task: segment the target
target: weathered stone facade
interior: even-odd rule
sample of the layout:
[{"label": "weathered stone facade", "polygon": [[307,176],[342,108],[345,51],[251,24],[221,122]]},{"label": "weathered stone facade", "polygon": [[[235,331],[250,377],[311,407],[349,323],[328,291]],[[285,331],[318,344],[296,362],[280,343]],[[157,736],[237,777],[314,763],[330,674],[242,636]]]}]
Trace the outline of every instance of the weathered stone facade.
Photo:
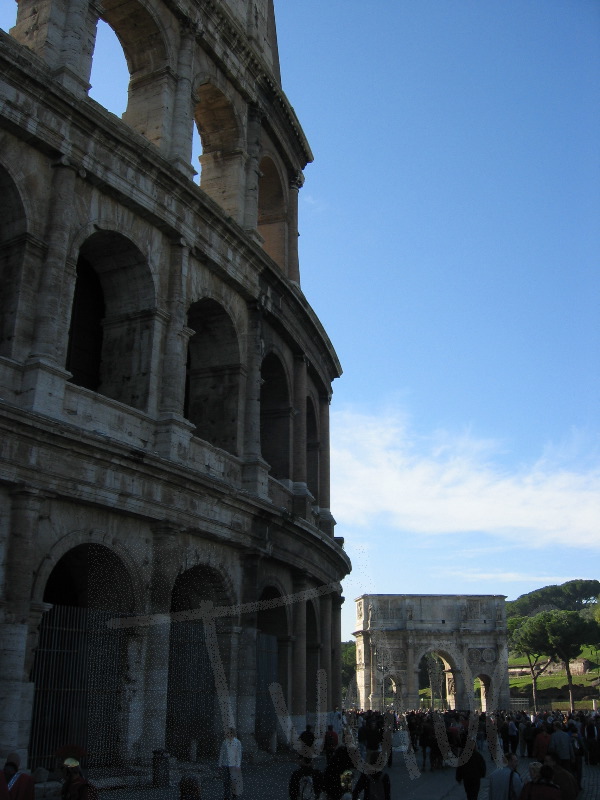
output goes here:
[{"label": "weathered stone facade", "polygon": [[[222,691],[227,691],[245,749],[273,746],[277,727],[266,687],[279,680],[287,706],[300,725],[316,704],[316,669],[327,670],[329,707],[340,702],[340,581],[351,569],[329,509],[329,406],[332,382],[341,372],[334,349],[299,287],[297,205],[303,167],[313,158],[294,112],[281,89],[272,0],[19,0],[16,26],[0,38],[0,750],[18,750],[32,766],[47,765],[58,746],[75,742],[88,747],[93,764],[147,760],[161,746],[183,760],[212,752],[222,733]],[[98,19],[106,21],[120,38],[130,71],[129,103],[121,120],[87,97]],[[202,138],[201,185],[195,185],[190,164],[194,124]],[[204,635],[215,635],[225,683],[216,683]],[[107,628],[111,619],[152,614],[151,622],[120,629]],[[202,616],[210,603],[229,609],[210,626]],[[283,598],[306,590],[294,604]]]},{"label": "weathered stone facade", "polygon": [[364,595],[356,600],[356,654],[359,707],[380,709],[382,704],[382,681],[391,681],[395,691],[395,702],[402,710],[419,708],[418,666],[423,656],[433,652],[444,664],[447,700],[450,708],[466,709],[473,707],[474,698],[472,688],[475,677],[481,681],[481,709],[509,708],[508,657],[504,596],[490,595]]}]

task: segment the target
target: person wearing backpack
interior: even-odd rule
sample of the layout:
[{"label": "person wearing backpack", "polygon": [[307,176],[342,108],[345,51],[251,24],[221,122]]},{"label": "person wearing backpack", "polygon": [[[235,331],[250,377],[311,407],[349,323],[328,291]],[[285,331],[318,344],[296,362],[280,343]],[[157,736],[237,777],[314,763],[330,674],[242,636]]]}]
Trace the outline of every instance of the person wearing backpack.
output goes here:
[{"label": "person wearing backpack", "polygon": [[291,775],[288,788],[289,800],[317,800],[321,791],[321,773],[313,768],[311,760],[307,758],[302,758],[300,765]]}]

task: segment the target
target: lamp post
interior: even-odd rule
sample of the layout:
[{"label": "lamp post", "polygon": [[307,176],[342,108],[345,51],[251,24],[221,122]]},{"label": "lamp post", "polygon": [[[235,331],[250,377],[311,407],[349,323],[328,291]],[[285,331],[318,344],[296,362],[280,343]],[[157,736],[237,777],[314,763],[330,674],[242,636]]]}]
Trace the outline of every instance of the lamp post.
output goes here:
[{"label": "lamp post", "polygon": [[389,670],[391,660],[387,648],[384,648],[380,643],[376,643],[375,650],[375,666],[377,671],[381,673],[381,712],[385,713],[385,677]]}]

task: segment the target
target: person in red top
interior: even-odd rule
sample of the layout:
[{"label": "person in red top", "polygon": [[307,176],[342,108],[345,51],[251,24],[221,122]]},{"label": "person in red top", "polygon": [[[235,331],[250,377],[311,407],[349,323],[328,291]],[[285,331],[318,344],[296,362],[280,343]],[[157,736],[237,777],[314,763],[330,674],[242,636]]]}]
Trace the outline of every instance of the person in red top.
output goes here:
[{"label": "person in red top", "polygon": [[35,800],[35,788],[33,778],[27,773],[20,771],[20,758],[18,754],[13,752],[8,754],[3,771],[3,775],[7,784],[9,800]]},{"label": "person in red top", "polygon": [[326,758],[326,763],[329,764],[338,746],[339,739],[337,733],[333,730],[333,725],[329,725],[324,737],[324,744],[323,748]]},{"label": "person in red top", "polygon": [[550,741],[551,737],[549,732],[545,726],[536,734],[533,745],[533,757],[535,761],[543,762],[548,751]]}]

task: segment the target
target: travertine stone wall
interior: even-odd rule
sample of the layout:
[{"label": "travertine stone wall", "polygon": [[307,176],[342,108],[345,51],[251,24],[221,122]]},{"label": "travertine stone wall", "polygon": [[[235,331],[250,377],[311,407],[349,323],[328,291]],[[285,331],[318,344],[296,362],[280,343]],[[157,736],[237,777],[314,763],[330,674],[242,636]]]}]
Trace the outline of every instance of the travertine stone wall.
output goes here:
[{"label": "travertine stone wall", "polygon": [[[33,677],[43,673],[36,650],[57,608],[159,616],[157,624],[137,626],[115,644],[114,679],[121,704],[109,720],[124,759],[145,761],[156,747],[169,746],[186,758],[203,746],[192,732],[169,718],[169,698],[177,697],[176,672],[185,660],[179,619],[168,615],[211,602],[231,609],[214,631],[234,718],[250,753],[257,745],[255,718],[261,715],[261,747],[277,725],[258,703],[257,641],[275,650],[284,699],[299,725],[306,718],[306,681],[320,664],[328,671],[330,704],[339,703],[339,583],[350,568],[329,507],[329,408],[332,381],[342,373],[335,351],[301,290],[297,248],[297,197],[311,150],[281,86],[272,0],[193,0],[20,0],[15,28],[0,34],[0,489],[0,750],[39,751],[45,700]],[[98,19],[112,26],[124,48],[130,71],[129,104],[121,120],[87,97]],[[194,659],[206,656],[202,637],[194,634],[189,697],[206,691]],[[202,140],[200,187],[195,184],[190,158],[194,125]],[[287,607],[285,598],[301,585],[314,594]],[[268,598],[280,611],[239,610]],[[52,679],[66,686],[70,678],[55,667]]]}]

